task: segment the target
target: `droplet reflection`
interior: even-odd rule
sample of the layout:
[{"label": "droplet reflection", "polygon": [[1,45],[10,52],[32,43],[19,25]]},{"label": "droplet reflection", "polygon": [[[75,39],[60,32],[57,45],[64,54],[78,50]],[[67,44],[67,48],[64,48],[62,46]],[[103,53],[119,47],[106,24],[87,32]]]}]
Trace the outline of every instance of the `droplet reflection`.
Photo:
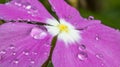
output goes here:
[{"label": "droplet reflection", "polygon": [[94,17],[92,16],[90,16],[89,15],[88,20],[94,20]]},{"label": "droplet reflection", "polygon": [[86,49],[86,46],[82,44],[79,46],[79,50],[83,51],[84,50]]},{"label": "droplet reflection", "polygon": [[35,28],[37,27],[33,28],[31,32],[31,36],[35,39],[44,39],[47,35],[47,33],[39,28]]},{"label": "droplet reflection", "polygon": [[78,59],[82,61],[86,60],[88,57],[87,53],[85,52],[80,52],[78,55]]}]

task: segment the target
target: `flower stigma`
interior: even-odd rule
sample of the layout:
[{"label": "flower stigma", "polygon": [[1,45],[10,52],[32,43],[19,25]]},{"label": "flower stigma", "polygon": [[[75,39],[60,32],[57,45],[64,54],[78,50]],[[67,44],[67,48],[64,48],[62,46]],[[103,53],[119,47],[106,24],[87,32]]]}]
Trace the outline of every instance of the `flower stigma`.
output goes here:
[{"label": "flower stigma", "polygon": [[58,27],[60,30],[60,32],[66,32],[67,33],[69,31],[67,26],[63,24],[59,24]]},{"label": "flower stigma", "polygon": [[82,33],[78,30],[76,30],[74,26],[68,22],[63,19],[60,19],[59,23],[57,20],[53,19],[49,19],[48,18],[47,23],[51,25],[52,26],[46,26],[47,29],[50,34],[54,36],[58,35],[58,40],[60,40],[64,41],[64,43],[68,45],[69,44],[79,42],[81,39],[80,33]]}]

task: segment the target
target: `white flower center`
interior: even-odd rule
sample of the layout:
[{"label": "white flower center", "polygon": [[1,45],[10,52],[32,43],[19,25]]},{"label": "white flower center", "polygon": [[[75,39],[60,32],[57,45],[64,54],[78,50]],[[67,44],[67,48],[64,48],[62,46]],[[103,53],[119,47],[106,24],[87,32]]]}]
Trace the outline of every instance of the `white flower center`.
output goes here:
[{"label": "white flower center", "polygon": [[75,29],[75,27],[71,25],[71,24],[67,22],[63,19],[60,19],[60,22],[56,21],[58,20],[53,19],[49,19],[47,20],[48,24],[52,25],[50,26],[46,26],[47,29],[50,34],[54,36],[58,35],[58,39],[62,40],[67,44],[71,43],[70,44],[72,43],[79,42],[81,38],[80,33],[80,31]]}]

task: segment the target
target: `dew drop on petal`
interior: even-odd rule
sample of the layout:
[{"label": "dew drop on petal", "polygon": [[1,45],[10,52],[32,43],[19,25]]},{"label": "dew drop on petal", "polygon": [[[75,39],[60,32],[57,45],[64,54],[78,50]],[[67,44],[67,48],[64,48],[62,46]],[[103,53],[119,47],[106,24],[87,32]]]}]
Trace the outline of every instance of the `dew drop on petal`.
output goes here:
[{"label": "dew drop on petal", "polygon": [[44,32],[39,33],[41,34],[37,34],[33,37],[36,39],[44,39],[45,38],[47,34]]},{"label": "dew drop on petal", "polygon": [[12,52],[12,55],[16,55],[16,52]]},{"label": "dew drop on petal", "polygon": [[19,62],[19,60],[18,59],[14,59],[13,62],[13,63],[18,64]]},{"label": "dew drop on petal", "polygon": [[35,52],[32,52],[33,55],[37,55],[39,53]]},{"label": "dew drop on petal", "polygon": [[88,57],[88,56],[86,52],[80,52],[77,56],[79,60],[83,61],[87,59]]},{"label": "dew drop on petal", "polygon": [[81,51],[86,49],[86,46],[83,44],[82,43],[79,47],[79,51],[80,49]]},{"label": "dew drop on petal", "polygon": [[29,5],[24,8],[26,9],[31,9],[31,5]]},{"label": "dew drop on petal", "polygon": [[94,20],[94,17],[92,16],[90,16],[89,15],[88,20]]},{"label": "dew drop on petal", "polygon": [[6,50],[2,50],[1,52],[0,50],[0,54],[6,54]]},{"label": "dew drop on petal", "polygon": [[101,54],[96,54],[96,56],[98,59],[102,59],[103,57],[103,55]]},{"label": "dew drop on petal", "polygon": [[33,28],[31,32],[31,36],[35,39],[44,39],[47,35],[48,34],[44,31],[38,28]]},{"label": "dew drop on petal", "polygon": [[33,64],[36,62],[33,60],[31,60],[30,63]]},{"label": "dew drop on petal", "polygon": [[101,37],[97,34],[96,33],[95,40],[99,40],[100,38]]},{"label": "dew drop on petal", "polygon": [[23,51],[24,56],[25,55],[29,55],[29,52],[27,51]]},{"label": "dew drop on petal", "polygon": [[13,45],[11,45],[10,44],[9,49],[15,49],[15,46]]},{"label": "dew drop on petal", "polygon": [[22,7],[26,9],[28,5],[29,6],[32,5],[28,2],[21,2],[22,6]]},{"label": "dew drop on petal", "polygon": [[17,6],[22,6],[22,4],[21,3],[15,2],[14,4]]},{"label": "dew drop on petal", "polygon": [[50,46],[51,42],[46,42],[44,45],[44,46],[49,47],[51,47],[51,44]]}]

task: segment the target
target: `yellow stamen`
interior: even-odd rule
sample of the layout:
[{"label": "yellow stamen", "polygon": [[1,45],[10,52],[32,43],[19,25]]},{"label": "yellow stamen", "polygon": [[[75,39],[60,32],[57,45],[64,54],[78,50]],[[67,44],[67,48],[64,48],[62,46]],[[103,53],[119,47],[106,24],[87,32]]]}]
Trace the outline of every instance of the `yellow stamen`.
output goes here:
[{"label": "yellow stamen", "polygon": [[68,32],[68,27],[67,26],[63,24],[59,24],[58,27],[60,30],[60,32]]}]

